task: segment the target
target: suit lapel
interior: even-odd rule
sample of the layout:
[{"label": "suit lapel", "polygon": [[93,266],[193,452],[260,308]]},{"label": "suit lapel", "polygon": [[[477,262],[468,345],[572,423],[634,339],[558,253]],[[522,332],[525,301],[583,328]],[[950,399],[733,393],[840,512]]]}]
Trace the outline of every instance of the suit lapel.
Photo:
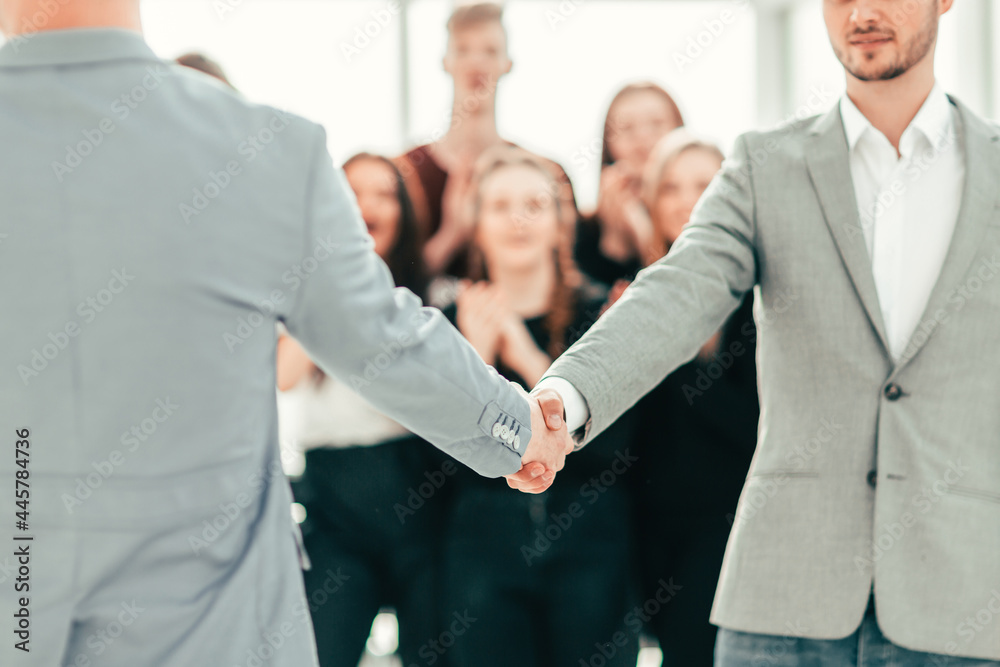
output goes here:
[{"label": "suit lapel", "polygon": [[860,219],[850,168],[848,147],[838,104],[816,122],[807,140],[806,161],[812,183],[820,201],[826,222],[837,245],[841,257],[857,293],[888,356],[888,343],[866,243]]},{"label": "suit lapel", "polygon": [[[961,283],[980,248],[998,201],[997,188],[1000,183],[1000,154],[997,131],[990,127],[954,98],[950,98],[959,109],[960,125],[957,129],[964,142],[966,173],[962,200],[952,239],[939,276],[929,297],[927,305],[920,319],[921,324],[934,320],[936,314],[944,308],[950,295]],[[934,333],[922,333],[919,324],[897,365],[897,369],[912,359]]]}]

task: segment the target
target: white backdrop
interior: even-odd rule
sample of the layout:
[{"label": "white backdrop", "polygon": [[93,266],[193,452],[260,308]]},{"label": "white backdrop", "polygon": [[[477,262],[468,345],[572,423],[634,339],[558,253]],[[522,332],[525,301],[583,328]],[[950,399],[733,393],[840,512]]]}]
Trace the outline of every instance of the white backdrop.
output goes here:
[{"label": "white backdrop", "polygon": [[[610,97],[625,83],[648,78],[674,93],[692,129],[713,138],[728,150],[739,132],[775,122],[775,118],[760,118],[758,91],[771,91],[779,78],[785,92],[780,118],[827,107],[843,89],[843,74],[830,49],[820,13],[822,0],[757,0],[762,6],[793,4],[779,66],[758,63],[758,15],[750,0],[508,0],[505,5],[514,69],[499,87],[499,127],[504,136],[560,161],[572,176],[583,208],[592,205],[596,196],[602,123]],[[451,85],[440,64],[445,46],[445,22],[454,0],[409,0],[407,54],[403,55],[403,21],[396,0],[142,0],[147,40],[160,55],[172,58],[187,50],[201,50],[221,63],[237,87],[252,99],[292,110],[324,124],[329,129],[330,149],[338,162],[363,149],[394,155],[447,126]],[[1000,84],[984,92],[992,72],[1000,72],[1000,55],[991,38],[1000,33],[1000,0],[961,0],[943,21],[937,62],[939,80],[983,114],[1000,108]],[[970,25],[962,19],[973,14],[974,4],[993,7],[986,47],[967,38]],[[408,97],[402,87],[404,62],[411,83]],[[695,53],[692,62],[679,67],[676,56]],[[687,50],[699,40],[701,53]]]}]

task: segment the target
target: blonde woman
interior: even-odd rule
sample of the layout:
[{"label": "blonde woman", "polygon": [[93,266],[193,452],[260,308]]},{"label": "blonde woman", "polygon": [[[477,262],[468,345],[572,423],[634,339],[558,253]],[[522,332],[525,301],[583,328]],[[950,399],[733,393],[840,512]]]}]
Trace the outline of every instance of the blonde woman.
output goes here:
[{"label": "blonde woman", "polygon": [[[639,402],[634,410],[638,419],[635,449],[639,460],[635,472],[639,559],[644,598],[654,595],[661,582],[672,578],[685,588],[661,613],[651,617],[648,627],[658,638],[664,654],[664,665],[711,667],[716,630],[708,621],[731,521],[755,446],[758,409],[754,360],[756,333],[752,317],[752,292],[716,335],[702,349],[698,357],[675,371]],[[690,219],[691,212],[723,162],[723,154],[715,144],[680,129],[668,134],[654,147],[643,173],[641,193],[652,231],[650,243],[642,249],[646,266],[665,255]]]}]

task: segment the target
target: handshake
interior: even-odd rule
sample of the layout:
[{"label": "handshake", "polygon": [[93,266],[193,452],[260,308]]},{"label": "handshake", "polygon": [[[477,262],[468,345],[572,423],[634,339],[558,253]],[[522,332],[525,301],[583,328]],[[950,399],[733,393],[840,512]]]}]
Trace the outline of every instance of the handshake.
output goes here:
[{"label": "handshake", "polygon": [[526,493],[540,493],[548,489],[554,481],[556,473],[564,467],[566,456],[574,450],[575,444],[570,436],[564,417],[563,401],[560,395],[552,389],[542,389],[527,395],[531,410],[531,430],[532,436],[522,456],[522,468],[516,473],[505,476],[510,487]]}]

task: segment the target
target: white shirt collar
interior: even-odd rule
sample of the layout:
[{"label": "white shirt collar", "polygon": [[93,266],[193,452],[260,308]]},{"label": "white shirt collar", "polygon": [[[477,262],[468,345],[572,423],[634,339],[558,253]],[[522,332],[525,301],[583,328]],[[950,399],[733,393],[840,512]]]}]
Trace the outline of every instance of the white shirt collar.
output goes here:
[{"label": "white shirt collar", "polygon": [[[909,155],[914,141],[913,132],[919,132],[924,135],[931,146],[939,150],[955,136],[955,124],[951,103],[938,82],[934,86],[916,115],[902,135],[900,143],[900,152],[904,155]],[[840,109],[850,152],[854,150],[858,142],[867,131],[880,133],[860,111],[845,92],[840,101]]]}]

